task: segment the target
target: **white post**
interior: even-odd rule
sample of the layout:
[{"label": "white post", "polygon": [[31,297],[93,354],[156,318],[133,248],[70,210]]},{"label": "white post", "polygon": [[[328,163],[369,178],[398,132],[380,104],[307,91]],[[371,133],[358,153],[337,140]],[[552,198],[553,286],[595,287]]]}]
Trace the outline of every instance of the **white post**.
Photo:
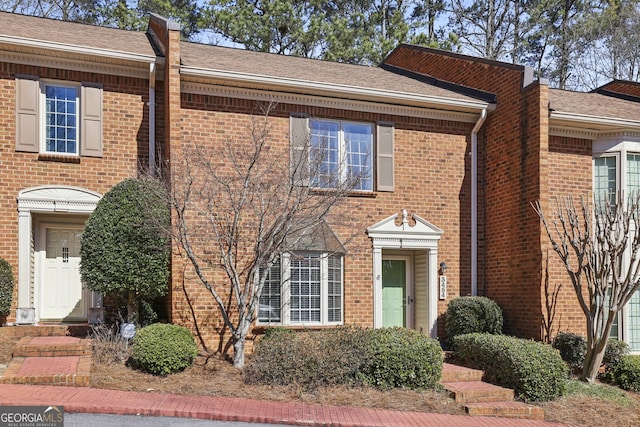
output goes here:
[{"label": "white post", "polygon": [[373,281],[374,315],[373,324],[374,328],[380,328],[383,326],[382,321],[382,249],[378,247],[374,247],[373,252]]},{"label": "white post", "polygon": [[428,324],[431,337],[436,339],[437,335],[438,299],[439,291],[438,274],[437,249],[430,249],[428,257],[429,266],[428,293]]},{"label": "white post", "polygon": [[30,211],[20,210],[18,221],[19,232],[18,241],[18,295],[17,308],[32,308],[31,297],[30,263],[31,251],[31,238],[32,232]]}]

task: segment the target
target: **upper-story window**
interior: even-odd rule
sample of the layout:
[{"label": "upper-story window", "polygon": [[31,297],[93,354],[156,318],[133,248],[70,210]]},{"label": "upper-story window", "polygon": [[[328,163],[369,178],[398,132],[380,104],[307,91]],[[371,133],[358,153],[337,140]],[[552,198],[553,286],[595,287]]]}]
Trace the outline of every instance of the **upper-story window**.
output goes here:
[{"label": "upper-story window", "polygon": [[305,186],[322,189],[340,188],[364,193],[376,191],[383,192],[394,192],[394,124],[387,122],[369,123],[315,118],[311,119],[299,114],[292,114],[290,118],[291,160],[291,172],[294,185]]},{"label": "upper-story window", "polygon": [[15,80],[16,112],[16,151],[41,153],[46,155],[65,156],[69,158],[77,158],[80,156],[103,157],[103,111],[102,98],[103,92],[101,84],[65,82],[49,80],[41,80],[35,76],[18,75]]},{"label": "upper-story window", "polygon": [[312,166],[311,186],[319,188],[336,188],[342,184],[353,185],[353,190],[368,191],[373,191],[373,128],[372,124],[312,119],[309,123],[310,129],[310,144],[309,161]]},{"label": "upper-story window", "polygon": [[78,154],[78,119],[79,91],[78,87],[65,85],[43,84],[43,91],[45,106],[44,147],[44,151],[48,153],[65,154]]}]

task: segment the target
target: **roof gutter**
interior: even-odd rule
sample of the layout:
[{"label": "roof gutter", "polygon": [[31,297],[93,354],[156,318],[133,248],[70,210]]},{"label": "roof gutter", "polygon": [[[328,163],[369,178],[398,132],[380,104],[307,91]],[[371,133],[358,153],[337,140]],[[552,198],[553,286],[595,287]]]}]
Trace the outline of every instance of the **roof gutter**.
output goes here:
[{"label": "roof gutter", "polygon": [[261,84],[273,87],[283,87],[316,92],[317,93],[328,93],[341,98],[348,96],[366,99],[383,100],[396,104],[400,101],[421,104],[443,109],[458,108],[466,111],[483,109],[487,109],[487,102],[473,99],[466,100],[436,96],[422,95],[404,92],[398,92],[345,85],[288,78],[219,70],[214,70],[195,67],[181,66],[181,75],[195,77],[222,80],[239,84]]},{"label": "roof gutter", "polygon": [[624,128],[636,128],[640,127],[640,121],[623,119],[616,119],[604,117],[579,114],[554,111],[551,111],[550,116],[550,120],[558,120],[569,121],[581,124],[588,124]]},{"label": "roof gutter", "polygon": [[18,46],[23,46],[60,52],[71,53],[93,56],[137,62],[151,63],[156,61],[155,55],[148,55],[117,51],[106,49],[93,48],[56,42],[38,40],[4,35],[0,37],[0,43],[3,43]]},{"label": "roof gutter", "polygon": [[478,142],[477,140],[479,131],[486,120],[487,116],[487,108],[481,110],[480,116],[472,130],[471,135],[471,296],[477,296],[477,264],[478,250],[477,246],[478,224],[477,218],[478,196],[478,158],[477,148]]}]

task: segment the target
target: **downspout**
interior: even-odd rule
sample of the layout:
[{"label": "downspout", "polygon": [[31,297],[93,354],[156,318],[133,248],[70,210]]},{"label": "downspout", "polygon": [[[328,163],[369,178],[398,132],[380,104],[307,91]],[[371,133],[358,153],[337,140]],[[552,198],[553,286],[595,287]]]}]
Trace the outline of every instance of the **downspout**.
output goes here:
[{"label": "downspout", "polygon": [[156,126],[155,121],[155,113],[156,109],[155,98],[156,70],[156,65],[155,62],[149,64],[149,101],[148,105],[149,109],[149,171],[152,176],[156,176],[156,152],[155,129]]},{"label": "downspout", "polygon": [[483,108],[479,118],[471,132],[471,296],[477,296],[477,243],[478,225],[477,220],[478,198],[478,190],[477,186],[478,176],[478,169],[477,136],[478,132],[486,120],[487,114],[487,109]]}]

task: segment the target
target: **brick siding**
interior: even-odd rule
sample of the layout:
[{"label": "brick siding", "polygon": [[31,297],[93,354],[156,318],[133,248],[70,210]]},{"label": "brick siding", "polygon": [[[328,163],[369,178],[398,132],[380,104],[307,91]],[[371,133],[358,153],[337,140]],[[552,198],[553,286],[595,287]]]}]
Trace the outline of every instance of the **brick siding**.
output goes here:
[{"label": "brick siding", "polygon": [[[64,185],[80,187],[103,194],[118,182],[136,175],[138,163],[146,161],[148,154],[148,113],[146,107],[148,100],[148,85],[147,80],[5,63],[0,63],[0,144],[0,179],[3,184],[3,190],[0,194],[0,238],[4,244],[0,248],[0,256],[8,260],[12,266],[16,283],[8,322],[14,321],[17,298],[18,258],[18,223],[17,198],[19,190],[42,185]],[[27,74],[49,79],[77,82],[89,81],[103,84],[103,158],[81,157],[79,163],[71,163],[45,160],[36,153],[15,152],[15,74]]]},{"label": "brick siding", "polygon": [[394,51],[385,61],[389,64],[425,74],[461,85],[497,94],[496,110],[490,113],[479,135],[479,151],[483,159],[479,184],[485,221],[479,223],[484,240],[478,239],[482,256],[478,266],[485,271],[479,279],[478,288],[480,292],[497,301],[504,310],[505,320],[505,332],[533,338],[541,338],[541,308],[540,285],[542,278],[541,230],[537,217],[529,204],[545,194],[544,183],[540,178],[540,169],[544,166],[548,125],[547,105],[548,91],[547,86],[534,84],[522,90],[525,75],[523,67],[422,48],[403,46]]},{"label": "brick siding", "polygon": [[[274,142],[288,151],[289,116],[290,112],[305,113],[312,117],[364,121],[362,122],[392,121],[395,127],[395,192],[376,192],[373,196],[351,197],[342,211],[350,223],[350,228],[333,230],[345,242],[354,229],[359,231],[346,245],[347,252],[344,264],[344,324],[373,327],[372,244],[364,229],[403,209],[416,214],[444,230],[438,249],[438,261],[446,261],[448,266],[449,298],[470,292],[470,266],[467,261],[470,257],[470,134],[472,125],[441,120],[420,119],[297,105],[279,104],[270,114],[269,124]],[[253,113],[260,116],[258,103],[254,101],[189,94],[182,94],[182,145],[201,144],[221,151],[225,144],[240,142]],[[221,349],[218,333],[224,328],[213,299],[187,268],[184,276],[178,255],[174,253],[173,272],[173,320],[195,326],[192,312],[196,313],[197,325],[209,348]],[[438,301],[438,313],[443,315],[448,301]],[[444,324],[440,323],[439,333],[442,337]],[[227,281],[219,271],[219,279]]]}]

